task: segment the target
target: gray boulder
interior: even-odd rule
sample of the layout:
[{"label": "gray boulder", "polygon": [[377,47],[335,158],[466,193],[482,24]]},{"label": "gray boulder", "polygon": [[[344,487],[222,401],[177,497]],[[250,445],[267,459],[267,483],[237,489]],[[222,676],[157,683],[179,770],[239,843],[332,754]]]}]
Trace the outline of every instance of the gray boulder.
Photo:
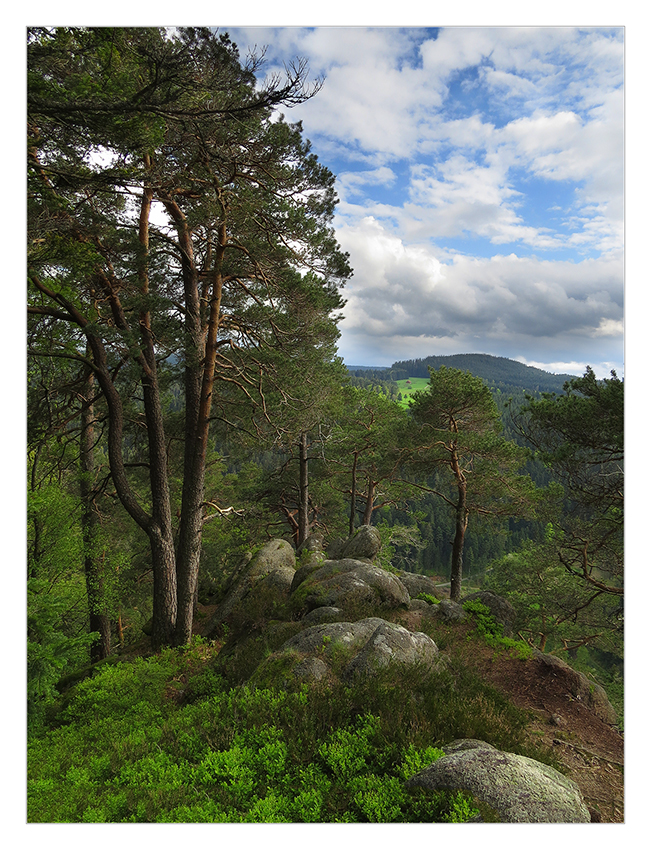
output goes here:
[{"label": "gray boulder", "polygon": [[318,682],[328,676],[329,669],[326,663],[320,658],[310,657],[306,657],[295,664],[292,671],[293,676],[301,681],[314,682]]},{"label": "gray boulder", "polygon": [[316,608],[304,615],[300,622],[306,625],[314,625],[322,623],[341,621],[343,618],[343,612],[341,608],[327,606],[326,607]]},{"label": "gray boulder", "polygon": [[314,571],[293,591],[292,598],[294,605],[304,606],[309,610],[319,607],[345,607],[346,603],[365,603],[389,608],[408,607],[410,598],[407,590],[397,577],[387,571],[368,563],[351,559],[345,559],[336,561],[325,561],[322,566]]},{"label": "gray boulder", "polygon": [[439,651],[434,641],[422,632],[412,632],[399,625],[383,621],[373,633],[360,651],[344,670],[343,676],[348,679],[371,676],[378,668],[384,667],[391,663],[397,663],[406,665],[421,664],[430,669],[437,669],[440,665]]},{"label": "gray boulder", "polygon": [[516,611],[509,601],[489,590],[485,590],[467,595],[461,599],[461,604],[470,600],[477,600],[489,608],[492,615],[495,620],[503,625],[503,632],[504,636],[511,636],[513,632],[513,628],[516,618]]},{"label": "gray boulder", "polygon": [[427,616],[428,610],[430,606],[426,601],[412,598],[409,603],[409,611],[416,611]]},{"label": "gray boulder", "polygon": [[331,657],[334,646],[338,643],[353,649],[361,647],[384,621],[379,618],[366,618],[355,623],[343,622],[324,623],[309,627],[291,638],[282,645],[279,652],[296,652],[304,655],[318,653],[327,657]]},{"label": "gray boulder", "polygon": [[336,538],[330,541],[325,550],[327,558],[330,560],[338,560],[343,556],[343,552],[348,539],[343,538]]},{"label": "gray boulder", "polygon": [[527,757],[499,751],[483,741],[464,740],[445,747],[446,755],[408,780],[407,787],[419,787],[435,790],[467,791],[496,811],[502,823],[590,823],[590,815],[577,784],[550,767]]},{"label": "gray boulder", "polygon": [[322,567],[326,559],[324,553],[319,551],[309,551],[308,557],[302,556],[300,565],[296,570],[293,579],[291,588],[292,592],[306,579],[315,572]]},{"label": "gray boulder", "polygon": [[255,590],[256,594],[263,594],[267,591],[274,591],[279,594],[289,596],[295,571],[292,567],[286,566],[273,570],[261,578],[255,585]]},{"label": "gray boulder", "polygon": [[542,677],[554,677],[563,679],[570,695],[581,702],[601,720],[610,725],[616,725],[619,717],[610,702],[604,689],[597,682],[592,682],[582,673],[575,670],[561,659],[553,655],[543,653],[534,648],[533,656],[539,663]]},{"label": "gray boulder", "polygon": [[259,550],[252,559],[246,573],[249,578],[254,579],[266,575],[274,570],[284,567],[296,568],[296,557],[294,549],[288,541],[280,539],[270,541]]},{"label": "gray boulder", "polygon": [[324,548],[323,545],[323,535],[321,534],[315,533],[308,536],[304,542],[297,547],[296,552],[297,555],[301,555],[303,551],[314,552],[322,552]]},{"label": "gray boulder", "polygon": [[325,677],[351,679],[372,675],[380,668],[392,662],[405,665],[421,664],[430,669],[438,669],[443,663],[435,643],[428,636],[421,633],[413,633],[402,627],[376,617],[372,617],[353,622],[339,622],[323,623],[312,626],[286,640],[278,650],[264,660],[257,669],[250,680],[254,686],[267,684],[267,680],[272,678],[276,686],[297,679],[304,681],[319,681]]},{"label": "gray boulder", "polygon": [[353,559],[367,559],[372,561],[380,550],[382,545],[380,533],[375,527],[364,525],[357,529],[353,536],[346,541],[340,558]]},{"label": "gray boulder", "polygon": [[428,619],[443,623],[450,622],[461,622],[467,618],[467,614],[461,604],[445,599],[436,604],[428,605],[426,609],[421,610],[422,616]]},{"label": "gray boulder", "polygon": [[[256,585],[266,576],[277,571],[279,575],[273,580],[269,580],[270,584],[276,581],[286,585],[289,571],[294,572],[296,560],[293,547],[286,540],[272,540],[261,548],[253,557],[247,556],[237,567],[227,586],[227,593],[216,609],[206,627],[205,635],[209,637],[217,631],[219,627],[235,610]],[[287,592],[291,586],[290,580]]]},{"label": "gray boulder", "polygon": [[398,575],[399,579],[406,587],[412,599],[416,598],[419,594],[427,594],[439,598],[440,594],[437,590],[435,581],[430,577],[406,571],[400,571]]}]

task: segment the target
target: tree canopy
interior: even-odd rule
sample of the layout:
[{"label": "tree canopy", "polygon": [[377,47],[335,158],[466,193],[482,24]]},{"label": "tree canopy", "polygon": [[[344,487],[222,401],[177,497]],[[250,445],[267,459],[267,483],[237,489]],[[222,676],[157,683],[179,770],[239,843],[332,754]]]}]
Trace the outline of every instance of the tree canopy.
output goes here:
[{"label": "tree canopy", "polygon": [[430,380],[427,390],[415,393],[412,398],[411,409],[419,429],[415,437],[413,468],[421,473],[441,469],[448,473],[449,486],[435,492],[455,511],[455,529],[452,552],[451,583],[451,598],[458,602],[461,592],[463,553],[465,535],[470,515],[521,515],[532,509],[533,487],[529,477],[519,474],[527,453],[501,436],[501,424],[497,407],[489,389],[480,379],[466,372],[441,366],[438,370],[430,369]]},{"label": "tree canopy", "polygon": [[565,504],[556,517],[558,558],[567,570],[599,590],[617,595],[623,594],[624,452],[624,383],[613,371],[610,378],[598,380],[589,366],[584,375],[566,382],[563,395],[546,394],[539,400],[529,399],[517,421],[520,431],[536,449],[539,457],[554,473],[565,489]]},{"label": "tree canopy", "polygon": [[[273,109],[309,98],[305,66],[299,62],[284,81],[277,77],[258,89],[253,65],[243,65],[232,42],[205,29],[185,28],[171,35],[162,29],[37,28],[30,31],[28,46],[28,252],[30,352],[33,358],[63,358],[93,372],[106,409],[110,471],[120,502],[150,540],[154,573],[154,644],[189,641],[201,542],[206,454],[212,418],[226,419],[234,397],[244,398],[265,417],[265,391],[270,384],[281,387],[277,351],[291,359],[316,326],[315,313],[327,324],[342,305],[338,289],[350,273],[346,255],[339,250],[330,222],[335,205],[334,176],[317,162],[298,125],[289,124]],[[168,465],[170,449],[162,400],[161,372],[172,365],[181,371],[184,400],[182,495],[178,528],[173,521]],[[125,457],[135,442],[128,433],[134,417],[127,411],[137,393],[134,415],[142,423],[145,439],[139,457]],[[146,490],[130,473],[132,462],[148,467]]]}]

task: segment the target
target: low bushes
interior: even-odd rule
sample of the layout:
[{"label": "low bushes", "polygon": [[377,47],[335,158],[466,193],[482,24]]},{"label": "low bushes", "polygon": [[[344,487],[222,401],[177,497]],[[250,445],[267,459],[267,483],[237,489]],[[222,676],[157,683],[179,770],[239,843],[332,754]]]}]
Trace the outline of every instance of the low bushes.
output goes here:
[{"label": "low bushes", "polygon": [[461,670],[435,675],[401,669],[399,686],[392,668],[356,685],[297,686],[293,691],[231,687],[216,669],[209,647],[199,641],[191,651],[169,650],[156,657],[117,664],[74,687],[47,728],[31,738],[28,749],[28,821],[37,822],[452,822],[468,820],[476,812],[470,800],[462,795],[406,791],[403,780],[442,755],[439,746],[456,737],[479,737],[497,746],[517,751],[526,718],[474,677]]}]

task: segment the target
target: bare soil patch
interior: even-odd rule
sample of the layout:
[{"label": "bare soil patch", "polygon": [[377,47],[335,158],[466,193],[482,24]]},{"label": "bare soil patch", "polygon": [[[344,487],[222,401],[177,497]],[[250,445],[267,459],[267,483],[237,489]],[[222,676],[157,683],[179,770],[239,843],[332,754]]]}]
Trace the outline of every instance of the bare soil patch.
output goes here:
[{"label": "bare soil patch", "polygon": [[566,678],[561,671],[550,668],[535,659],[523,660],[513,657],[506,651],[496,651],[487,646],[482,647],[475,641],[468,643],[462,639],[449,648],[454,654],[483,679],[508,697],[513,704],[531,712],[532,720],[526,731],[532,741],[552,749],[559,763],[563,765],[569,777],[579,785],[594,822],[620,823],[624,821],[624,736],[619,730],[602,721],[581,701],[573,698]]}]

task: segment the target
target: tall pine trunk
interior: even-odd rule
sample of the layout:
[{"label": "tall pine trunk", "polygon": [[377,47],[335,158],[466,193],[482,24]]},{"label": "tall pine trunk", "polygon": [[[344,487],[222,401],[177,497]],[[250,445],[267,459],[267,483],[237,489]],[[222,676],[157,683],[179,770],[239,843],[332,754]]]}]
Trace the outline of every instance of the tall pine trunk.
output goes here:
[{"label": "tall pine trunk", "polygon": [[84,564],[89,616],[89,628],[91,632],[98,632],[98,638],[90,645],[90,659],[92,664],[109,656],[111,649],[111,631],[110,620],[105,601],[103,566],[98,558],[97,537],[99,518],[94,502],[94,488],[95,466],[94,462],[95,422],[94,408],[92,402],[94,391],[94,375],[89,369],[84,385],[81,418],[80,462],[80,490],[82,505],[82,533],[84,545]]},{"label": "tall pine trunk", "polygon": [[[187,645],[191,640],[201,552],[205,493],[205,473],[215,372],[223,286],[222,263],[227,240],[225,223],[220,226],[214,253],[209,254],[212,263],[206,288],[200,293],[198,271],[195,264],[190,233],[183,213],[173,201],[167,201],[166,206],[175,223],[180,244],[184,253],[184,265],[183,269],[186,313],[185,340],[186,361],[185,368],[185,428],[184,473],[180,524],[176,561],[178,610],[174,641],[176,645]],[[202,303],[208,303],[207,311],[202,309]]]},{"label": "tall pine trunk", "polygon": [[357,474],[358,452],[354,452],[352,469],[351,492],[349,519],[349,537],[353,536],[355,528],[356,507],[357,489]]},{"label": "tall pine trunk", "polygon": [[[139,324],[142,355],[137,358],[142,370],[142,385],[149,454],[149,473],[152,513],[145,529],[149,537],[151,550],[154,580],[152,646],[157,649],[172,642],[177,618],[177,579],[167,453],[162,404],[160,393],[155,347],[149,311],[145,306],[139,315]],[[149,292],[148,258],[149,254],[149,221],[153,192],[150,187],[145,186],[141,202],[138,237],[141,248],[138,266],[139,287],[145,303]],[[150,157],[145,154],[144,163],[148,170],[151,166]]]},{"label": "tall pine trunk", "polygon": [[308,449],[307,432],[302,432],[299,439],[299,492],[298,515],[298,536],[297,541],[298,545],[302,544],[309,535],[310,526],[309,521],[309,492]]},{"label": "tall pine trunk", "polygon": [[452,454],[451,466],[457,482],[457,489],[458,497],[455,512],[455,534],[453,542],[451,570],[451,580],[450,597],[452,601],[459,602],[461,595],[464,540],[468,523],[467,496],[467,486],[465,478],[461,469],[455,448]]},{"label": "tall pine trunk", "polygon": [[362,520],[361,524],[367,526],[371,525],[375,498],[375,484],[370,473],[367,477],[368,484],[367,485],[367,490],[364,514]]}]

